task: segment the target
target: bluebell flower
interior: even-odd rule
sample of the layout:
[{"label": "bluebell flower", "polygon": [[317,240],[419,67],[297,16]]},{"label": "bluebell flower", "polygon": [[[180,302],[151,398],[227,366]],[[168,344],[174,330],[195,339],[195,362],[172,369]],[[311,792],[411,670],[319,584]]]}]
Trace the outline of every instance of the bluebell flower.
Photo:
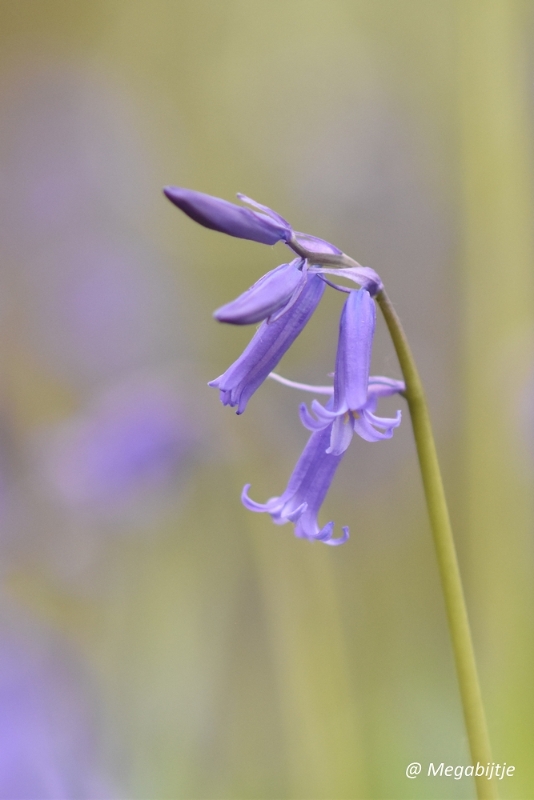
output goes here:
[{"label": "bluebell flower", "polygon": [[394,429],[400,425],[402,415],[399,410],[394,418],[382,418],[375,415],[378,397],[399,392],[399,383],[388,379],[374,379],[375,389],[369,390],[369,374],[376,313],[374,301],[365,289],[351,291],[341,314],[334,380],[332,408],[324,407],[315,399],[311,406],[317,418],[311,415],[303,403],[300,410],[302,423],[309,429],[315,431],[330,427],[331,434],[328,452],[337,455],[345,451],[355,433],[365,440],[373,442],[392,437]]},{"label": "bluebell flower", "polygon": [[[295,231],[285,219],[271,209],[243,195],[237,195],[249,208],[244,208],[210,196],[178,187],[167,187],[164,191],[167,197],[191,218],[206,227],[238,237],[268,244],[282,241],[297,254],[297,258],[270,271],[239,297],[216,310],[214,316],[218,321],[240,325],[262,323],[242,355],[220,376],[208,385],[219,389],[222,403],[237,408],[237,414],[243,413],[251,396],[268,376],[293,387],[330,396],[325,407],[316,400],[311,404],[316,416],[311,415],[304,404],[300,408],[301,421],[312,433],[283,494],[260,505],[248,497],[249,484],[243,488],[242,502],[250,510],[269,513],[275,523],[294,522],[296,536],[333,545],[343,544],[350,534],[345,526],[340,537],[333,537],[334,522],[320,527],[317,516],[339,463],[355,432],[368,441],[390,438],[400,422],[400,411],[393,419],[376,417],[375,412],[379,397],[405,391],[403,382],[380,377],[370,378],[370,365],[376,313],[373,298],[384,286],[374,270],[361,266],[332,244],[317,237]],[[305,326],[321,299],[326,284],[347,293],[348,298],[342,311],[333,386],[314,387],[289,381],[274,374],[273,369]],[[348,279],[360,285],[359,291],[331,283],[326,274]]]},{"label": "bluebell flower", "polygon": [[296,465],[285,491],[280,497],[273,497],[264,504],[256,503],[248,497],[249,483],[245,486],[242,493],[242,501],[246,508],[252,511],[269,513],[276,524],[280,525],[289,522],[295,523],[295,536],[311,540],[317,540],[329,545],[340,545],[349,538],[349,528],[343,527],[343,535],[337,539],[333,537],[334,522],[330,521],[321,529],[317,520],[317,515],[327,493],[343,454],[335,455],[326,452],[330,436],[330,429],[333,423],[329,427],[313,432]]},{"label": "bluebell flower", "polygon": [[[334,523],[331,521],[321,528],[317,519],[317,515],[328,491],[337,468],[344,454],[346,447],[334,451],[330,444],[337,418],[336,414],[323,425],[317,424],[302,454],[297,463],[284,493],[279,497],[270,498],[264,505],[251,500],[248,494],[250,483],[245,486],[242,493],[242,501],[246,508],[252,511],[269,513],[276,524],[295,523],[295,536],[312,540],[317,540],[329,545],[341,545],[349,539],[349,530],[346,526],[342,528],[342,536],[337,538],[333,537]],[[369,378],[365,406],[368,411],[375,409],[379,398],[388,396],[405,391],[405,384],[401,381],[379,376]],[[290,387],[320,394],[330,395],[325,411],[331,411],[334,405],[335,386],[314,386],[290,381],[271,372],[270,377]]]},{"label": "bluebell flower", "polygon": [[269,375],[306,325],[318,304],[325,290],[325,283],[318,275],[305,273],[305,279],[293,303],[281,314],[272,319],[263,322],[242,354],[223,374],[208,384],[219,389],[221,401],[224,405],[237,406],[237,414],[243,413],[250,398]]}]

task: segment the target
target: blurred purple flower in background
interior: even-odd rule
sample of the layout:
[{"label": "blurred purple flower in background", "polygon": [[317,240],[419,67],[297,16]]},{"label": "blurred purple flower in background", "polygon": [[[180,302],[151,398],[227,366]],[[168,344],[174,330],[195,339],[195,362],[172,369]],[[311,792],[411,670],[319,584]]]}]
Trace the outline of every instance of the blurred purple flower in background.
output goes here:
[{"label": "blurred purple flower in background", "polygon": [[0,800],[111,800],[113,793],[102,769],[94,691],[84,672],[60,642],[45,632],[18,616],[9,626],[0,625]]},{"label": "blurred purple flower in background", "polygon": [[8,307],[13,310],[13,327],[24,348],[34,352],[41,368],[78,389],[94,391],[95,386],[152,363],[175,358],[185,342],[183,321],[188,312],[176,269],[168,263],[151,236],[147,223],[152,183],[150,156],[141,137],[137,137],[136,114],[122,88],[77,62],[46,61],[30,53],[26,64],[18,64],[0,90],[4,113],[0,121],[0,137],[3,157],[0,161],[0,222],[9,295]]},{"label": "blurred purple flower in background", "polygon": [[[196,445],[195,380],[190,380],[186,412],[176,386],[186,384],[176,374],[195,370],[178,357],[186,349],[190,363],[195,359],[196,319],[177,265],[169,263],[150,229],[150,207],[154,181],[150,154],[139,130],[138,109],[121,86],[86,62],[23,49],[0,80],[0,98],[4,112],[0,121],[0,227],[4,252],[4,323],[6,415],[14,433],[12,452],[0,454],[0,523],[5,493],[9,513],[0,538],[6,554],[3,565],[27,568],[70,582],[70,590],[105,591],[110,550],[102,533],[159,530],[161,515],[177,509]],[[3,460],[6,464],[7,493],[2,492]],[[13,425],[20,408],[21,421]]]},{"label": "blurred purple flower in background", "polygon": [[57,497],[68,506],[91,509],[95,507],[105,510],[118,510],[157,490],[171,486],[190,459],[197,440],[190,418],[185,413],[175,390],[159,381],[128,381],[99,396],[86,411],[57,426],[47,437],[43,447],[44,466],[48,481]]}]

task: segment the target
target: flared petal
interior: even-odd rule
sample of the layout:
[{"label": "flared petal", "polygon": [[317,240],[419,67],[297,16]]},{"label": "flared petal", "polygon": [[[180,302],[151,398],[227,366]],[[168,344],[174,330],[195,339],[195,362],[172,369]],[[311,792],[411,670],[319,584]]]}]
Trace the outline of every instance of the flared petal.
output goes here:
[{"label": "flared petal", "polygon": [[251,287],[236,299],[216,310],[213,315],[218,321],[240,325],[252,324],[262,321],[286,305],[306,277],[302,270],[305,263],[303,259],[298,258],[287,264],[283,264],[267,273]]},{"label": "flared petal", "polygon": [[379,417],[375,415],[369,410],[365,409],[362,413],[369,422],[374,425],[383,428],[387,430],[397,428],[401,423],[402,413],[399,409],[394,418],[389,418]]},{"label": "flared petal", "polygon": [[378,431],[362,416],[356,417],[355,415],[353,422],[353,431],[366,441],[371,442],[377,442],[391,437],[390,435],[386,435]]},{"label": "flared petal", "polygon": [[338,415],[332,426],[330,445],[326,452],[338,456],[345,452],[351,442],[353,434],[353,427],[350,412],[345,415]]},{"label": "flared petal", "polygon": [[[392,419],[381,418],[377,417],[367,410],[363,410],[358,418],[355,415],[353,426],[356,433],[365,440],[370,442],[374,442],[392,438],[394,429],[401,423],[401,412],[399,411],[396,418]],[[376,426],[383,428],[383,430],[378,430]]]},{"label": "flared petal", "polygon": [[241,500],[244,506],[251,511],[260,512],[275,513],[283,507],[283,502],[281,502],[281,498],[275,497],[269,499],[266,503],[262,504],[256,502],[251,499],[248,494],[251,484],[246,484],[243,488],[241,495]]},{"label": "flared petal", "polygon": [[342,526],[342,537],[333,537],[323,542],[326,544],[332,546],[338,546],[345,543],[349,538],[349,526]]},{"label": "flared petal", "polygon": [[306,405],[302,403],[299,408],[299,414],[301,422],[306,429],[313,431],[321,430],[332,423],[332,419],[315,419],[308,410]]},{"label": "flared petal", "polygon": [[332,422],[339,414],[339,412],[333,410],[328,406],[332,404],[327,404],[327,408],[323,406],[315,398],[311,404],[311,410],[315,413],[319,420],[326,422]]},{"label": "flared petal", "polygon": [[320,301],[325,288],[323,281],[317,275],[309,276],[298,300],[288,312],[275,321],[262,323],[244,352],[224,374],[208,384],[213,387],[220,389],[223,404],[237,407],[237,414],[243,413],[250,398],[272,371],[303,329]]},{"label": "flared petal", "polygon": [[311,540],[325,541],[331,539],[334,528],[334,522],[330,521],[321,529],[319,529],[315,518],[307,519],[301,518],[295,528],[295,535],[299,538],[304,538]]},{"label": "flared petal", "polygon": [[340,320],[339,334],[334,381],[334,410],[340,412],[363,408],[367,400],[371,357],[376,315],[375,304],[369,293],[364,289],[351,291],[344,305]]},{"label": "flared petal", "polygon": [[236,205],[220,198],[180,187],[168,186],[163,190],[166,197],[192,219],[205,227],[240,238],[252,240],[264,244],[272,245],[279,241],[288,241],[292,234],[291,226],[281,217],[260,213]]}]

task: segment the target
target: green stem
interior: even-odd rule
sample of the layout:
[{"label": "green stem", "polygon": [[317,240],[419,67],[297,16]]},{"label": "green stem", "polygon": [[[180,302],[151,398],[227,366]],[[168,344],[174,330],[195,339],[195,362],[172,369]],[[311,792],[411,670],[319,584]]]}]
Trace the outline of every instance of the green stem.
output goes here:
[{"label": "green stem", "polygon": [[[490,745],[464,596],[454,542],[426,399],[420,378],[407,340],[400,321],[388,297],[383,290],[376,296],[394,344],[406,385],[405,396],[409,407],[438,563],[457,672],[465,721],[473,764],[479,763],[485,766],[492,761]],[[498,797],[495,782],[484,777],[475,777],[478,800],[494,800]]]}]

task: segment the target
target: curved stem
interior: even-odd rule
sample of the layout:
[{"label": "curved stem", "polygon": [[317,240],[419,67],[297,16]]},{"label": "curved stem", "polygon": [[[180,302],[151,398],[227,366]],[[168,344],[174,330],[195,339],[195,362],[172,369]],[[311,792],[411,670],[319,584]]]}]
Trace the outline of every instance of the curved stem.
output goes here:
[{"label": "curved stem", "polygon": [[[479,763],[484,766],[492,761],[491,752],[464,595],[444,490],[424,390],[407,340],[399,319],[386,293],[382,289],[376,297],[394,344],[406,385],[405,396],[409,407],[438,563],[457,672],[465,721],[473,764]],[[484,777],[475,777],[478,800],[495,800],[497,796],[495,781]]]}]

